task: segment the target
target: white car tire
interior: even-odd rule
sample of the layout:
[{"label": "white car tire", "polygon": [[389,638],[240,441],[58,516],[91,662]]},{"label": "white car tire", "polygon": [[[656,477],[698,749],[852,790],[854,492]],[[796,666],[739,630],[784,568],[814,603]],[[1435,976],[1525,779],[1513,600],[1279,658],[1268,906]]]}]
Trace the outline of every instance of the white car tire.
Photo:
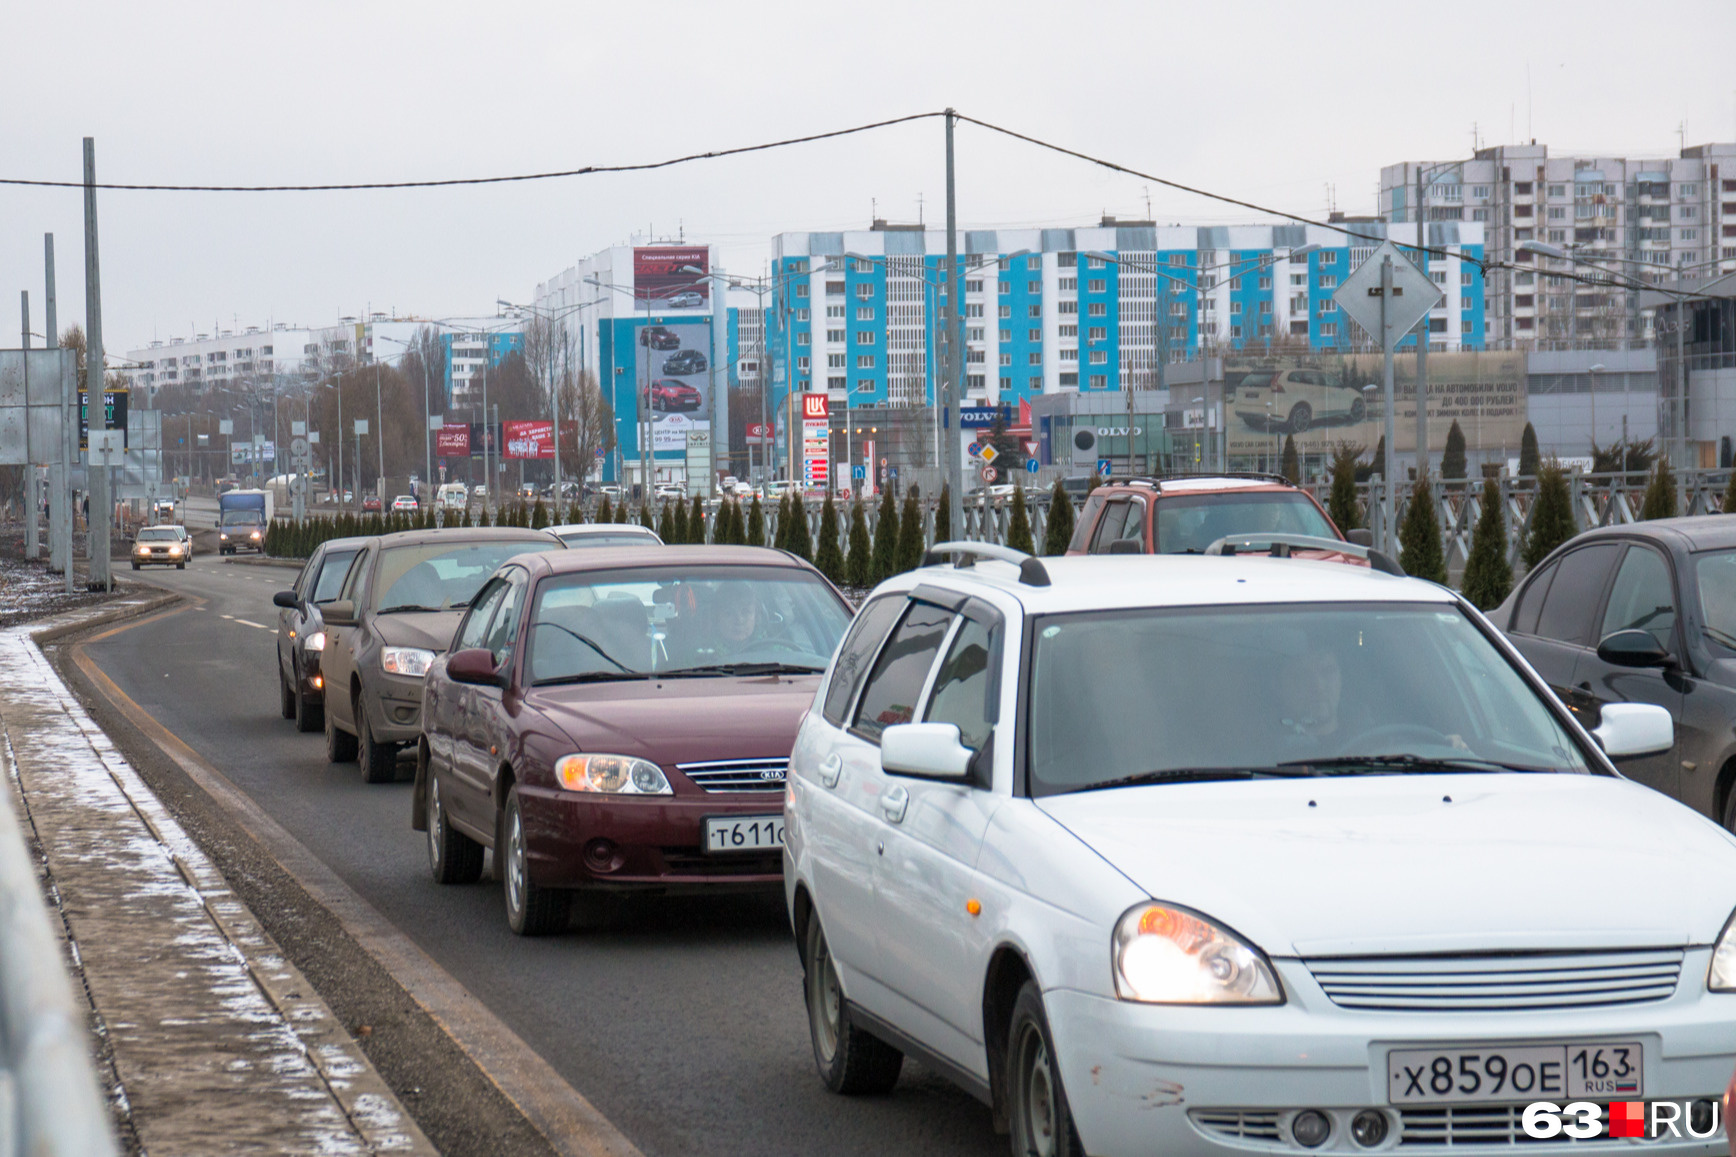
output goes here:
[{"label": "white car tire", "polygon": [[887,1093],[894,1087],[902,1067],[903,1053],[853,1025],[818,916],[810,915],[803,953],[805,997],[816,1064],[823,1083],[833,1092],[846,1095]]},{"label": "white car tire", "polygon": [[1040,991],[1034,981],[1026,981],[1016,999],[1008,1035],[1007,1104],[1012,1150],[1019,1157],[1081,1157],[1083,1151],[1062,1084]]}]

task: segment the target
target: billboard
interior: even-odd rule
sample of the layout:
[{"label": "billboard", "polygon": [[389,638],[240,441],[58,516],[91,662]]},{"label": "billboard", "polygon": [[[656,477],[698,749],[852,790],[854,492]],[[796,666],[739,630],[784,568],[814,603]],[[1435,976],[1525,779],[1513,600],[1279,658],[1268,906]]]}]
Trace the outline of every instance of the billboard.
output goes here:
[{"label": "billboard", "polygon": [[470,457],[470,427],[464,424],[443,426],[435,431],[435,454],[439,457]]},{"label": "billboard", "polygon": [[712,344],[711,318],[707,317],[661,324],[643,324],[636,327],[636,355],[643,360],[636,380],[651,420],[653,449],[657,451],[685,451],[689,430],[710,430],[713,412],[711,364]]},{"label": "billboard", "polygon": [[[124,389],[105,389],[103,393],[105,412],[104,421],[97,427],[101,429],[119,429],[124,431],[128,430],[129,391]],[[79,446],[81,450],[88,449],[88,421],[89,397],[88,390],[81,388],[78,392],[79,420]]]},{"label": "billboard", "polygon": [[[1293,437],[1299,454],[1326,454],[1347,443],[1373,451],[1385,427],[1380,353],[1226,358],[1224,364],[1226,435],[1230,455],[1273,454],[1285,437]],[[1452,424],[1456,419],[1471,451],[1519,446],[1527,419],[1524,354],[1506,351],[1430,354],[1427,361],[1430,450],[1441,452]],[[1395,452],[1415,453],[1415,358],[1409,355],[1395,359]]]},{"label": "billboard", "polygon": [[498,426],[481,423],[470,423],[468,437],[470,457],[481,458],[486,453],[490,458],[500,457],[500,444]]},{"label": "billboard", "polygon": [[636,301],[644,303],[651,309],[705,309],[710,301],[709,248],[704,246],[658,246],[634,248],[633,295]]},{"label": "billboard", "polygon": [[554,458],[553,421],[515,420],[502,422],[503,434],[503,459],[550,459]]}]

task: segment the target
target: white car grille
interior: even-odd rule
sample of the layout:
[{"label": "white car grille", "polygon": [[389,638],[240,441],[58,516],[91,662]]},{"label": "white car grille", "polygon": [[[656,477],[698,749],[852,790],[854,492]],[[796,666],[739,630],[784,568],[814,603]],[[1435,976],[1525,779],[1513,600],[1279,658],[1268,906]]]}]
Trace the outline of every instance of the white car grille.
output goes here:
[{"label": "white car grille", "polygon": [[1210,1134],[1234,1139],[1276,1142],[1281,1140],[1279,1125],[1281,1113],[1276,1110],[1198,1109],[1190,1111],[1190,1115],[1197,1127]]},{"label": "white car grille", "polygon": [[677,764],[677,769],[705,791],[713,793],[781,793],[784,789],[788,766],[788,758],[761,758],[753,759],[726,760]]},{"label": "white car grille", "polygon": [[[1538,1144],[1563,1145],[1634,1144],[1634,1139],[1602,1135],[1591,1138],[1578,1139],[1559,1135],[1553,1138],[1535,1138],[1527,1135],[1522,1126],[1525,1104],[1415,1108],[1398,1109],[1400,1124],[1398,1143],[1400,1147],[1451,1147]],[[1601,1103],[1597,1107],[1599,1121],[1607,1117],[1607,1107]]]},{"label": "white car grille", "polygon": [[1594,953],[1523,953],[1472,956],[1378,957],[1310,960],[1304,963],[1329,998],[1340,1007],[1363,1010],[1398,1011],[1515,1011],[1619,1005],[1664,1000],[1674,992],[1684,958],[1681,949]]}]

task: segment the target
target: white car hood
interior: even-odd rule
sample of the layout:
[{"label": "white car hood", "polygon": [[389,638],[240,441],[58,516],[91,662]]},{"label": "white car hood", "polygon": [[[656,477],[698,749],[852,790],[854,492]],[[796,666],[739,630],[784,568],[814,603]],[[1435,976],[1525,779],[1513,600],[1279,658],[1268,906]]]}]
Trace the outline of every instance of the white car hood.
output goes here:
[{"label": "white car hood", "polygon": [[1345,777],[1155,785],[1044,797],[1035,804],[1152,896],[1199,911],[1227,925],[1273,956],[1389,954],[1490,950],[1653,947],[1712,943],[1736,904],[1736,839],[1690,809],[1640,785],[1611,777],[1564,774],[1472,774]]}]

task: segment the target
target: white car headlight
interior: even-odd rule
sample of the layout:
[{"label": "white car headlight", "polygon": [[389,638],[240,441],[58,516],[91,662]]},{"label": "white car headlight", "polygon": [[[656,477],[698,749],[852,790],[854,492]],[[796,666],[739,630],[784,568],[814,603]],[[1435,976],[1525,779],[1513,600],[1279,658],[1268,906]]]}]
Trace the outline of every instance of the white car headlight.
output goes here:
[{"label": "white car headlight", "polygon": [[171,544],[168,549],[168,553],[171,555],[176,555],[180,554],[182,550],[181,546],[178,544]]},{"label": "white car headlight", "polygon": [[572,754],[557,760],[555,767],[557,781],[563,787],[571,791],[613,794],[672,795],[673,790],[662,770],[654,763],[633,757],[611,754]]},{"label": "white car headlight", "polygon": [[1736,992],[1736,913],[1732,913],[1716,943],[1706,985],[1710,991],[1723,992]]},{"label": "white car headlight", "polygon": [[304,651],[322,652],[326,644],[326,633],[321,630],[306,635],[303,640]]},{"label": "white car headlight", "polygon": [[137,547],[136,553],[143,555],[149,555],[150,551],[149,546],[141,545]]},{"label": "white car headlight", "polygon": [[434,652],[423,648],[385,647],[382,651],[382,668],[388,673],[410,677],[424,677],[435,657]]},{"label": "white car headlight", "polygon": [[229,535],[225,532],[220,532],[220,540],[227,541]]},{"label": "white car headlight", "polygon": [[1146,903],[1129,910],[1117,923],[1112,946],[1113,968],[1118,996],[1125,1000],[1153,1003],[1200,1004],[1282,1004],[1285,997],[1273,971],[1260,952],[1224,928],[1196,913],[1166,904]]}]

